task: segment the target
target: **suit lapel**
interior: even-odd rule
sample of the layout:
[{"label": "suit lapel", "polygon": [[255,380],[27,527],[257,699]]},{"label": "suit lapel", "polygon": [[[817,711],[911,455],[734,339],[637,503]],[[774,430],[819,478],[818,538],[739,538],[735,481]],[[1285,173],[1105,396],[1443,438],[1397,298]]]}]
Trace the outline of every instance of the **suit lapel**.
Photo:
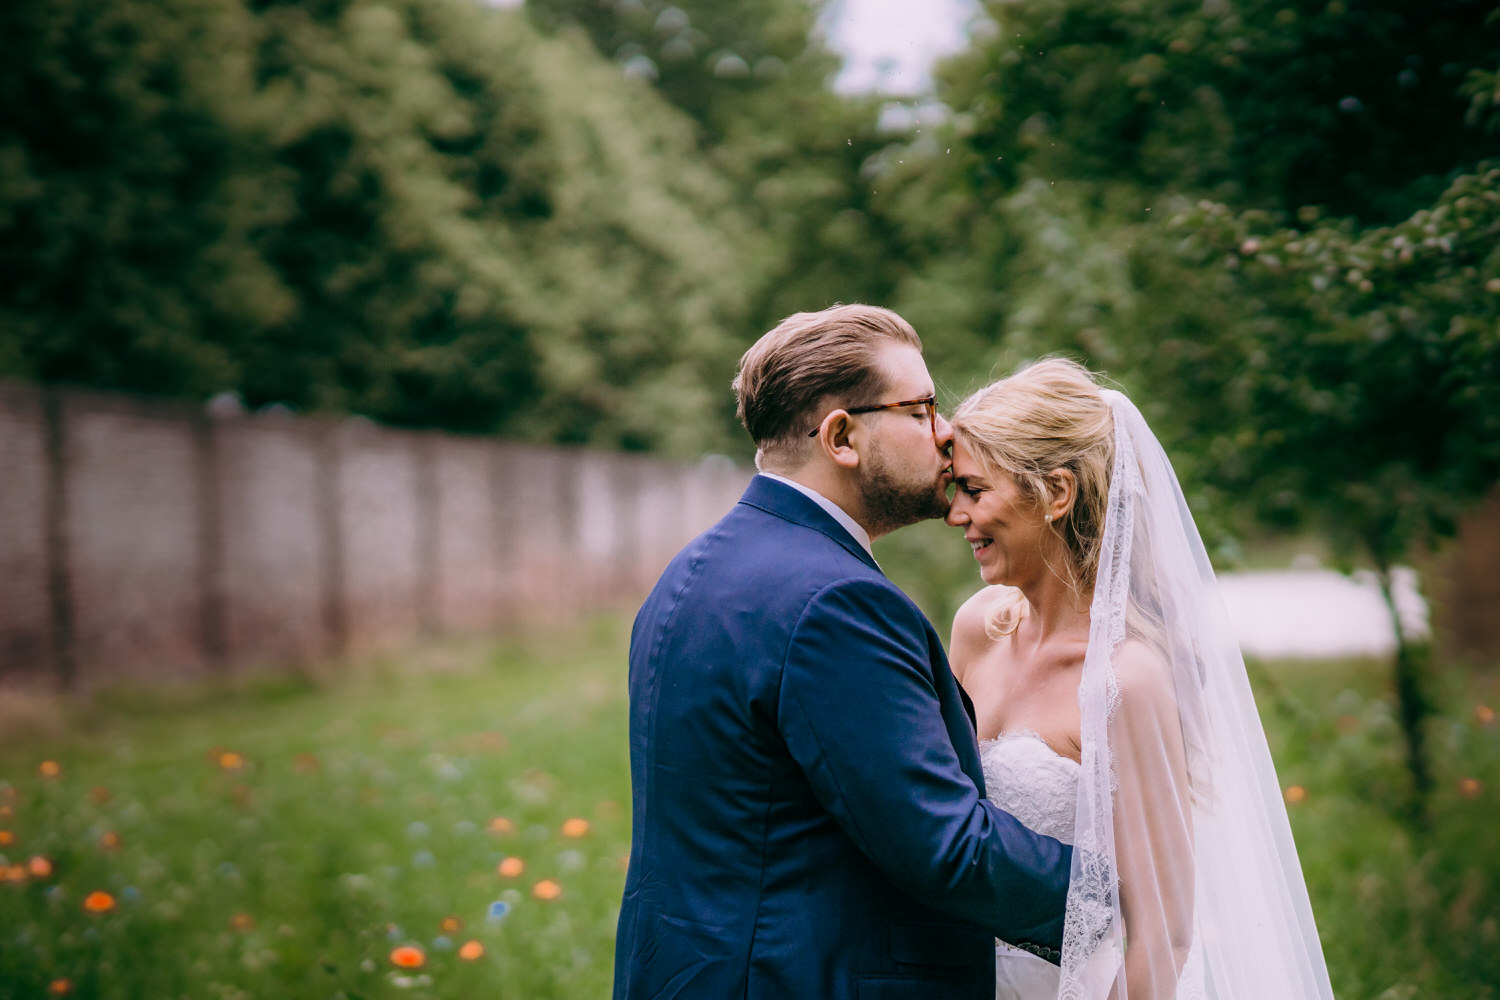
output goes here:
[{"label": "suit lapel", "polygon": [[971,730],[977,731],[977,719],[975,709],[973,704],[965,689],[960,685],[958,685],[955,678],[955,684],[958,688],[961,701],[969,721]]}]

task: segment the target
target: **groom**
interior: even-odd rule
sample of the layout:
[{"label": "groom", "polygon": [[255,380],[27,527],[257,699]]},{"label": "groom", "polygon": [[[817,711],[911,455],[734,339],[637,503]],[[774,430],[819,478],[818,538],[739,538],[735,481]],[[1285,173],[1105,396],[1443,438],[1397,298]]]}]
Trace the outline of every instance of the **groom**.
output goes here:
[{"label": "groom", "polygon": [[636,618],[630,649],[630,752],[633,789],[633,842],[617,936],[614,998],[806,998],[810,1000],[993,999],[995,936],[1057,960],[1071,852],[1064,844],[1031,833],[983,798],[983,780],[968,704],[951,675],[939,638],[916,606],[883,576],[868,547],[872,539],[908,524],[945,514],[951,428],[935,411],[934,388],[912,327],[888,309],[848,305],[790,316],[749,349],[735,381],[741,419],[757,445],[757,475],[734,510],[675,557]]}]

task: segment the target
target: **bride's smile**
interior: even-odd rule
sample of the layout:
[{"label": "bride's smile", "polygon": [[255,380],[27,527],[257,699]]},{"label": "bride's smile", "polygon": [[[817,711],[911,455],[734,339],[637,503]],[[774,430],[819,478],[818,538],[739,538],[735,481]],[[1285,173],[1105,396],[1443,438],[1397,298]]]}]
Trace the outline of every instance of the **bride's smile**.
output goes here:
[{"label": "bride's smile", "polygon": [[1057,546],[1041,504],[1025,494],[1011,475],[990,473],[981,465],[967,442],[959,440],[954,443],[953,462],[955,489],[946,520],[947,524],[964,529],[964,536],[979,566],[982,579],[987,583],[1026,587],[1051,574],[1047,564],[1048,549]]}]

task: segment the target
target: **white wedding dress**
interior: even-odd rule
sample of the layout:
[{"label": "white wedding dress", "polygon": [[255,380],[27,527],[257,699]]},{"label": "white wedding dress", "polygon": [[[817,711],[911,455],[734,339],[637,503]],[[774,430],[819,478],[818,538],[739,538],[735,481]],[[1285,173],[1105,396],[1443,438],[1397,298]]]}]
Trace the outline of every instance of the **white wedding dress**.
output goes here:
[{"label": "white wedding dress", "polygon": [[[981,760],[988,798],[1033,831],[1071,844],[1074,836],[1079,763],[1055,753],[1039,736],[1031,733],[1001,734],[998,738],[981,742]],[[1060,967],[1032,954],[997,940],[996,953],[996,1000],[1050,1000],[1059,994]]]}]

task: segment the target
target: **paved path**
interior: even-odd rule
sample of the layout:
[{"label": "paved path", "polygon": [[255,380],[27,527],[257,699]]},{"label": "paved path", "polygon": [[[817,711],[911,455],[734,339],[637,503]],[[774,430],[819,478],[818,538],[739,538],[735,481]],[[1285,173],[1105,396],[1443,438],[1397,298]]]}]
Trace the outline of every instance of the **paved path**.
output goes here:
[{"label": "paved path", "polygon": [[[1361,572],[1350,576],[1324,569],[1292,569],[1223,574],[1218,579],[1244,654],[1248,656],[1321,658],[1354,655],[1384,655],[1394,650],[1394,630],[1373,573]],[[1429,631],[1428,607],[1418,591],[1415,571],[1402,568],[1393,573],[1397,603],[1405,629],[1413,636],[1426,636]]]}]

